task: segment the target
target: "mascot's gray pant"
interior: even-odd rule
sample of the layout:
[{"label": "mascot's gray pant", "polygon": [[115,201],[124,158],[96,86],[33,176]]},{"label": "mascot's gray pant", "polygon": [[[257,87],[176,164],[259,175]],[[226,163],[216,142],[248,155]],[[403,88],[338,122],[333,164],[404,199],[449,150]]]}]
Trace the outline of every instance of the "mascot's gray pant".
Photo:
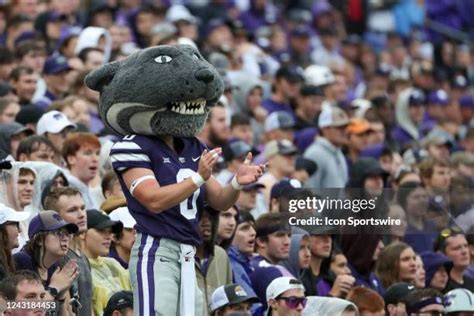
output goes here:
[{"label": "mascot's gray pant", "polygon": [[[187,276],[186,282],[190,282],[187,278],[194,278],[195,287],[194,294],[194,312],[189,312],[189,305],[183,314],[181,311],[181,261],[181,244],[175,241],[163,238],[157,239],[151,236],[137,233],[136,240],[132,249],[129,267],[134,299],[134,315],[147,316],[159,315],[168,316],[202,316],[204,312],[203,300],[203,296],[195,281],[194,258],[192,258],[192,275]],[[188,296],[189,290],[186,295]]]}]

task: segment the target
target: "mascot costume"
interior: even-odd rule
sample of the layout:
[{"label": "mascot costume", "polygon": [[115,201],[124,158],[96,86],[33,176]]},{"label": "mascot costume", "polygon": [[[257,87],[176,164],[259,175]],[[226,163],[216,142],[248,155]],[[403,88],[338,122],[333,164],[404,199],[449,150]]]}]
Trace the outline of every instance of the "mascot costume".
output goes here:
[{"label": "mascot costume", "polygon": [[217,70],[202,57],[198,50],[188,45],[150,47],[133,54],[123,60],[106,64],[89,74],[85,80],[87,87],[100,92],[100,114],[106,125],[124,137],[115,143],[110,154],[113,167],[117,173],[131,213],[136,220],[137,237],[133,247],[130,262],[130,272],[134,295],[134,315],[192,316],[205,314],[202,295],[196,284],[194,262],[195,246],[201,243],[197,227],[200,212],[206,204],[220,211],[228,210],[236,201],[242,186],[257,181],[264,171],[265,165],[252,165],[250,152],[230,183],[223,188],[212,175],[212,169],[221,154],[221,148],[209,150],[194,136],[203,128],[210,110],[223,93],[224,83]]}]

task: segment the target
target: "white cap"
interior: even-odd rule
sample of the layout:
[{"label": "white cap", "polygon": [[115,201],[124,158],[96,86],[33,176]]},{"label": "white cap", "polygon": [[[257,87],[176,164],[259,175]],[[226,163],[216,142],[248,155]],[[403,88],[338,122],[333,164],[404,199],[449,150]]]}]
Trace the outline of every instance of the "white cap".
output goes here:
[{"label": "white cap", "polygon": [[190,12],[185,6],[181,5],[172,5],[168,10],[166,15],[166,19],[171,22],[174,23],[180,21],[186,21],[190,23],[195,24],[197,23],[197,19]]},{"label": "white cap", "polygon": [[347,125],[349,123],[349,119],[346,113],[341,109],[335,106],[331,106],[323,109],[323,110],[318,118],[318,124],[319,128],[334,127],[338,127]]},{"label": "white cap", "polygon": [[368,100],[364,99],[356,99],[351,102],[351,107],[353,108],[354,112],[354,117],[360,118],[364,118],[365,115],[368,110],[372,107],[372,103]]},{"label": "white cap", "polygon": [[1,225],[7,222],[19,222],[27,220],[30,216],[30,212],[18,212],[2,203],[0,203],[0,225]]},{"label": "white cap", "polygon": [[124,228],[134,228],[134,227],[136,223],[135,219],[132,217],[127,207],[120,207],[112,211],[109,215],[110,219],[114,221],[119,221],[123,223]]},{"label": "white cap", "polygon": [[42,135],[46,133],[46,132],[51,133],[58,133],[67,127],[71,127],[75,128],[77,125],[70,121],[65,114],[59,111],[53,110],[42,115],[37,124],[37,134]]},{"label": "white cap", "polygon": [[473,293],[468,290],[464,288],[459,288],[450,291],[444,296],[446,303],[445,312],[449,313],[464,312],[474,312],[474,297]]},{"label": "white cap", "polygon": [[331,84],[335,82],[335,78],[332,72],[329,67],[318,65],[309,65],[304,71],[304,77],[306,84],[311,85],[317,86],[321,86]]},{"label": "white cap", "polygon": [[293,277],[278,277],[271,282],[268,286],[266,290],[266,297],[267,301],[271,299],[275,299],[283,293],[289,290],[294,289],[299,289],[305,291],[303,284],[298,280]]}]

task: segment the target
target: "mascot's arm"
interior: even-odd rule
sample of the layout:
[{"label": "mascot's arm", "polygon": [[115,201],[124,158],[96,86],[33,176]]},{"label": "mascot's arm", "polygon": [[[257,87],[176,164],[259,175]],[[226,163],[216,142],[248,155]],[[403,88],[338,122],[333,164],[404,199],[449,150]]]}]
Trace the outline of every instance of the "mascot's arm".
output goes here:
[{"label": "mascot's arm", "polygon": [[151,212],[158,213],[177,205],[190,196],[199,187],[189,178],[178,183],[161,187],[150,169],[142,168],[133,168],[126,171],[122,174],[123,179],[128,188],[130,188],[133,182],[138,179],[145,176],[151,175],[152,177],[148,178],[139,184],[133,192],[133,196],[137,200]]},{"label": "mascot's arm", "polygon": [[249,152],[243,164],[239,168],[234,178],[231,183],[224,187],[220,185],[218,181],[212,177],[209,180],[206,184],[207,201],[211,207],[217,210],[224,211],[228,210],[237,200],[239,195],[240,189],[236,189],[232,182],[237,182],[237,185],[244,186],[256,182],[265,171],[266,165],[250,165],[250,161],[252,160],[252,154]]},{"label": "mascot's arm", "polygon": [[[197,190],[199,186],[205,183],[210,177],[212,173],[212,168],[217,162],[220,153],[220,149],[218,150],[204,151],[199,162],[198,171],[196,175],[200,180],[193,179],[194,176],[186,179],[178,183],[164,186],[160,186],[154,175],[152,170],[145,168],[133,168],[129,169],[122,174],[122,178],[129,189],[134,185],[133,194],[134,198],[136,199],[151,212],[158,213],[175,206],[191,196]],[[139,183],[135,185],[134,182]]]}]

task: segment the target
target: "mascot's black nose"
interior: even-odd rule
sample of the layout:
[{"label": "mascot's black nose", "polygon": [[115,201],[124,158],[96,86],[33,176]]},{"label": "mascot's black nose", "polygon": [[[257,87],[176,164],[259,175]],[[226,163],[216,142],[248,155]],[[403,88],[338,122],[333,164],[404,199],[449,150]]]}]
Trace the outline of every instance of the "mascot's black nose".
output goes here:
[{"label": "mascot's black nose", "polygon": [[214,80],[214,76],[212,72],[210,70],[206,69],[200,69],[195,72],[195,76],[197,80],[202,81],[206,83],[208,83]]}]

